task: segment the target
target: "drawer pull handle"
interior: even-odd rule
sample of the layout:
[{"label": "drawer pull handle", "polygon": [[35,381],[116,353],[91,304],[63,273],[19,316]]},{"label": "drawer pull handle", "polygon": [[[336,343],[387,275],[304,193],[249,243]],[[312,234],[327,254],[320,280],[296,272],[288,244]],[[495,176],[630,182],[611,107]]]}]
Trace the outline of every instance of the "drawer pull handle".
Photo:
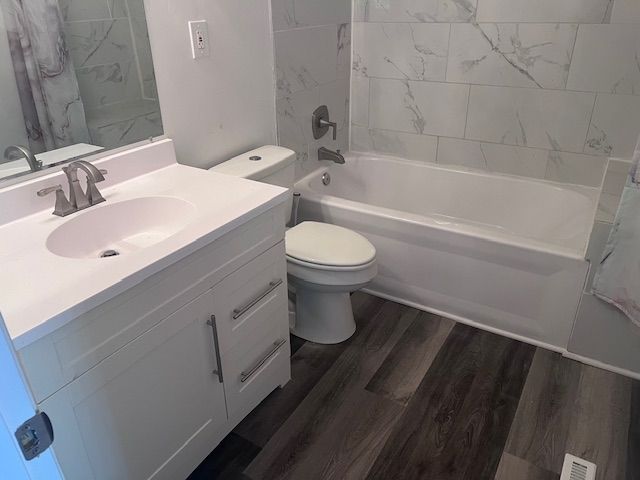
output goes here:
[{"label": "drawer pull handle", "polygon": [[280,349],[280,347],[286,343],[286,340],[282,339],[273,343],[273,347],[265,357],[256,364],[249,370],[241,373],[241,379],[240,377],[241,384],[245,382],[250,378]]},{"label": "drawer pull handle", "polygon": [[243,307],[237,308],[233,310],[233,318],[234,320],[239,318],[254,307],[257,304],[272,292],[278,288],[283,282],[282,278],[275,281],[271,281],[267,289],[257,297],[249,303]]},{"label": "drawer pull handle", "polygon": [[216,315],[211,315],[210,319],[206,323],[212,328],[212,332],[214,344],[217,367],[212,373],[218,376],[219,383],[223,383],[223,377],[221,357],[219,343],[217,328],[216,323]]}]

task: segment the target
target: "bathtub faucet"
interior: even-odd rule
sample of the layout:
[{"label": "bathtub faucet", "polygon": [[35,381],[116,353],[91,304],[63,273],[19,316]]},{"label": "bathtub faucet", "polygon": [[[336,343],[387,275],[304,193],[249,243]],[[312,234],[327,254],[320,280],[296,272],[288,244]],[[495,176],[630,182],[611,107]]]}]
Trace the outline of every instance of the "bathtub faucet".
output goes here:
[{"label": "bathtub faucet", "polygon": [[331,150],[321,146],[318,150],[318,160],[330,160],[338,164],[345,164],[345,157],[341,154],[339,149],[335,152]]}]

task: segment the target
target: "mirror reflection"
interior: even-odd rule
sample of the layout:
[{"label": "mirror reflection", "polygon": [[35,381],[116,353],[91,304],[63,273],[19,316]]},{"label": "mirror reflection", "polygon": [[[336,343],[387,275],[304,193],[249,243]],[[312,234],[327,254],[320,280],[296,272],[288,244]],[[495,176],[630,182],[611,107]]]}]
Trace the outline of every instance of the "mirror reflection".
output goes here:
[{"label": "mirror reflection", "polygon": [[162,125],[143,0],[0,0],[0,180],[25,174],[106,149],[112,149],[162,134]]}]

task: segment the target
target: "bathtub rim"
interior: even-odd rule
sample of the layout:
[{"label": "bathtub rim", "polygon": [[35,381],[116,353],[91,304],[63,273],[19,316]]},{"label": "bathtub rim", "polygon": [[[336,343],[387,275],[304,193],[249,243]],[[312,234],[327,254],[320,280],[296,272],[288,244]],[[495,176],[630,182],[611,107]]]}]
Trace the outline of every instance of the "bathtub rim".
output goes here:
[{"label": "bathtub rim", "polygon": [[[405,222],[418,226],[425,226],[445,232],[505,245],[515,248],[521,248],[559,257],[585,261],[593,227],[588,229],[580,249],[558,245],[515,234],[493,235],[487,230],[462,222],[443,223],[432,217],[386,207],[378,206],[318,192],[311,185],[311,181],[320,177],[331,168],[331,165],[321,165],[295,182],[294,191],[302,194],[301,201],[314,201],[321,205],[344,209],[350,212],[377,215],[387,220]],[[584,195],[590,202],[590,210],[589,217],[591,226],[595,221],[602,188],[564,184],[520,177],[465,169],[453,169],[439,165],[402,159],[397,157],[354,153],[344,154],[347,161],[354,156],[388,160],[417,165],[422,167],[486,177],[497,177],[521,183],[536,183],[560,190],[567,190]],[[362,205],[370,207],[375,213],[362,209]]]}]

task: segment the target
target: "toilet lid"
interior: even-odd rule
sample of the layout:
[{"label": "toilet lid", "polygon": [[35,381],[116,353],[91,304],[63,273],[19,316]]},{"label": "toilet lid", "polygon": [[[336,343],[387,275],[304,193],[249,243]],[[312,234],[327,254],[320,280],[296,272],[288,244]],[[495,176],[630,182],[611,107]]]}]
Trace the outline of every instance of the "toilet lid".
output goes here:
[{"label": "toilet lid", "polygon": [[321,265],[344,267],[362,265],[370,262],[375,259],[376,252],[375,248],[364,236],[345,228],[330,224],[306,221],[286,231],[286,256],[305,262]]}]

